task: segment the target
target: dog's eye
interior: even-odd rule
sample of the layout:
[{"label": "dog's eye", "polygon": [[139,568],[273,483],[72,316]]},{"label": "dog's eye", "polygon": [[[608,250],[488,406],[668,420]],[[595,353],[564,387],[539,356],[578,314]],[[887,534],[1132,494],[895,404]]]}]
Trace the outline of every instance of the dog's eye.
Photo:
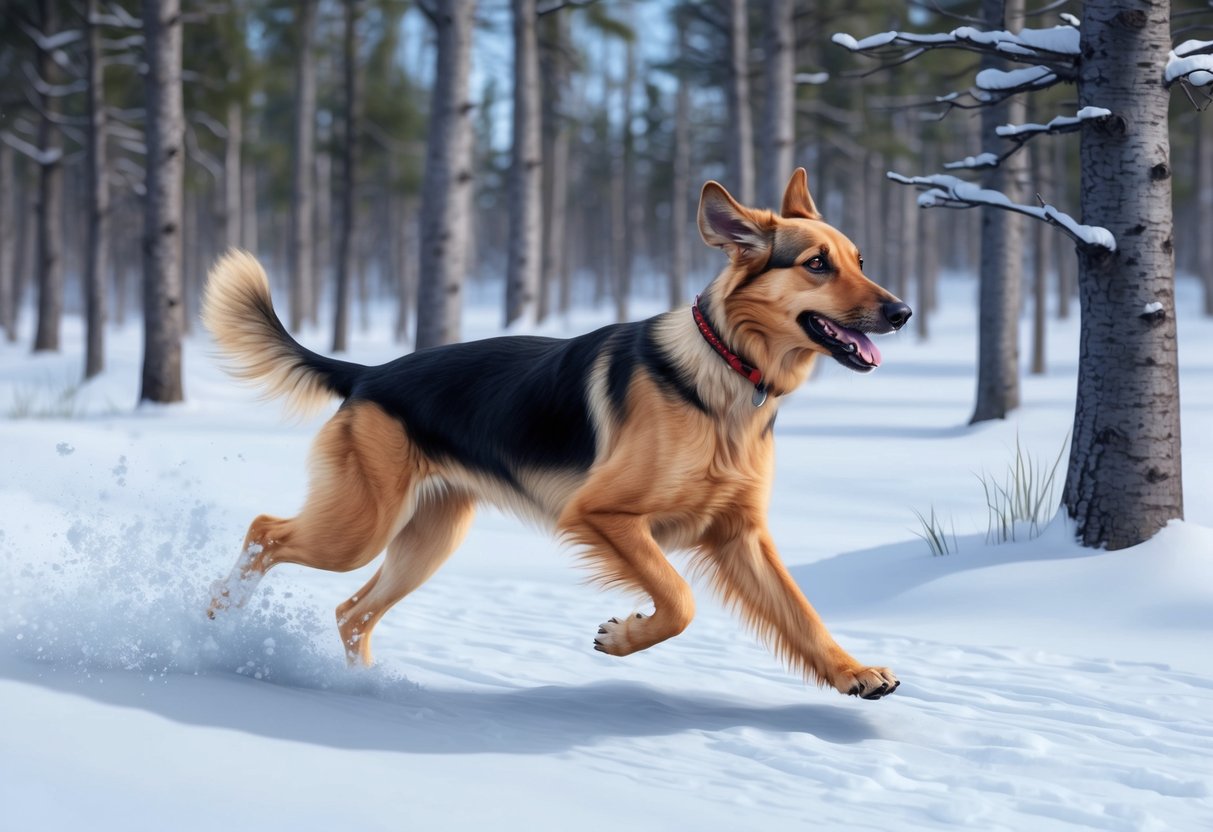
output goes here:
[{"label": "dog's eye", "polygon": [[863,268],[864,264],[864,260],[862,256],[858,257],[858,264],[861,269]]},{"label": "dog's eye", "polygon": [[814,273],[824,273],[827,269],[827,265],[826,261],[820,254],[811,258],[804,263],[804,266],[810,271]]}]

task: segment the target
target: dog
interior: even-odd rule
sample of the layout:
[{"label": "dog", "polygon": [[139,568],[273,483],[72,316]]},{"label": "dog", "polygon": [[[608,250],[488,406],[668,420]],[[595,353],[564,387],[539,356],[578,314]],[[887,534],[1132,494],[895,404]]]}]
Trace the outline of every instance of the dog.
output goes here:
[{"label": "dog", "polygon": [[575,547],[596,583],[633,592],[651,602],[653,611],[612,618],[598,628],[592,646],[611,656],[626,656],[680,634],[694,617],[693,593],[664,550],[690,550],[693,565],[775,653],[806,679],[864,699],[880,699],[901,684],[888,668],[862,665],[837,644],[780,560],[765,520],[773,476],[773,427],[779,402],[803,383],[817,357],[826,356],[857,372],[870,372],[882,359],[868,335],[896,331],[910,318],[911,308],[863,275],[863,260],[855,244],[820,217],[800,167],[788,183],[779,213],[742,206],[715,180],[703,185],[697,219],[703,241],[727,255],[727,264],[692,306],[640,321],[610,325],[571,339],[511,336],[425,349],[373,367],[321,356],[296,343],[274,313],[265,271],[250,254],[232,250],[209,273],[202,316],[234,374],[303,411],[344,400],[314,440],[306,505],[294,518],[255,517],[231,575],[214,585],[209,614],[243,604],[265,571],[282,562],[341,572],[361,568],[386,548],[386,557],[374,576],[336,610],[339,634],[349,662],[370,665],[372,630],[387,610],[433,575],[464,539],[478,502],[494,504],[546,525]]}]

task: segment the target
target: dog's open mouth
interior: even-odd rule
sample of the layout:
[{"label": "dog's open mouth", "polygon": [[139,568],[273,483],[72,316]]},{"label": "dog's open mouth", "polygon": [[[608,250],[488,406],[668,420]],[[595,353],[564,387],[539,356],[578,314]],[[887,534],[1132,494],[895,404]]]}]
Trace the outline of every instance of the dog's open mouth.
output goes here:
[{"label": "dog's open mouth", "polygon": [[805,312],[798,317],[798,321],[810,339],[827,348],[835,359],[852,370],[860,372],[868,372],[876,368],[881,363],[881,353],[868,336],[862,332],[845,326],[829,318],[814,312]]}]

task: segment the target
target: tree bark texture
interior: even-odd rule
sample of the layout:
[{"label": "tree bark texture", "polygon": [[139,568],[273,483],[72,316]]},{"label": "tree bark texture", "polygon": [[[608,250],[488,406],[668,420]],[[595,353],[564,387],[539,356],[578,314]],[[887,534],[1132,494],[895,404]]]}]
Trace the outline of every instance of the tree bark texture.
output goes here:
[{"label": "tree bark texture", "polygon": [[512,160],[509,175],[509,221],[505,308],[505,326],[522,319],[532,323],[536,321],[541,267],[542,161],[539,68],[536,28],[537,16],[536,0],[512,0],[514,47],[513,124]]},{"label": "tree bark texture", "polygon": [[[1057,269],[1057,318],[1064,320],[1069,318],[1071,299],[1074,293],[1076,262],[1075,251],[1068,245],[1060,244],[1055,246],[1056,255],[1055,262]],[[1052,143],[1052,175],[1050,179],[1058,189],[1063,190],[1067,177],[1067,157],[1065,144],[1063,140],[1056,138]],[[1064,203],[1059,200],[1055,204],[1073,204],[1068,202]]]},{"label": "tree bark texture", "polygon": [[[971,423],[1003,418],[1019,405],[1019,316],[1021,299],[1023,224],[1019,215],[993,208],[981,208],[981,252],[979,306],[978,371],[976,403]],[[1015,154],[983,175],[982,186],[1003,192],[1012,202],[1023,202],[1026,172],[1023,154]],[[999,125],[1024,122],[1027,113],[1021,96],[982,109],[982,147],[998,147],[1001,141],[994,130]],[[982,9],[987,28],[993,30],[1022,28],[1024,0],[983,0]],[[982,68],[1006,69],[1009,65],[1003,60],[983,55]]]},{"label": "tree bark texture", "polygon": [[[53,92],[39,96],[42,113],[38,129],[38,147],[42,157],[40,166],[36,248],[38,300],[34,351],[57,351],[60,346],[60,328],[64,295],[62,204],[63,195],[62,138],[57,122],[63,110],[59,99]],[[37,53],[37,73],[48,84],[62,84],[60,71],[50,51],[38,48]],[[49,37],[59,32],[58,0],[41,0],[41,22],[43,35]]]},{"label": "tree bark texture", "polygon": [[144,251],[144,351],[140,400],[164,403],[183,401],[181,338],[185,327],[182,294],[182,209],[184,154],[184,126],[182,80],[182,20],[179,0],[143,0],[143,22],[147,68],[145,79],[147,152]]},{"label": "tree bark texture", "polygon": [[793,0],[767,0],[765,28],[766,102],[762,139],[761,180],[758,196],[761,207],[778,210],[781,204],[784,187],[792,171],[794,162],[795,124],[794,106],[795,102],[795,34]]},{"label": "tree bark texture", "polygon": [[437,36],[436,72],[431,97],[420,223],[419,296],[417,310],[417,349],[459,341],[462,291],[466,268],[466,252],[471,209],[473,145],[469,91],[470,54],[475,3],[470,0],[435,0],[433,21]]},{"label": "tree bark texture", "polygon": [[730,177],[732,181],[725,184],[731,192],[743,205],[752,206],[755,198],[754,175],[753,133],[750,106],[749,71],[749,26],[746,0],[728,0],[729,50],[728,114],[732,129],[727,136]]},{"label": "tree bark texture", "polygon": [[[340,225],[338,232],[338,249],[336,266],[333,351],[342,352],[348,349],[349,312],[351,283],[357,266],[355,245],[356,175],[357,142],[359,134],[360,88],[358,74],[357,24],[360,11],[360,0],[345,0],[345,21],[343,39],[343,81],[344,87],[343,104],[342,171]],[[306,215],[311,216],[310,202]],[[313,169],[310,163],[306,171]]]},{"label": "tree bark texture", "polygon": [[314,48],[316,9],[315,0],[300,0],[297,5],[297,51],[295,67],[296,99],[295,103],[290,245],[290,327],[297,332],[304,320],[313,315],[312,308],[315,304],[313,246],[314,147],[316,124],[317,86]]},{"label": "tree bark texture", "polygon": [[543,186],[545,198],[544,218],[540,225],[543,241],[543,257],[536,317],[542,323],[549,315],[557,295],[565,261],[568,229],[567,211],[571,130],[565,107],[570,77],[568,51],[571,47],[568,14],[550,14],[541,19],[538,35],[545,48],[540,49],[540,82],[542,91],[543,153]]},{"label": "tree bark texture", "polygon": [[1104,122],[1084,124],[1081,134],[1082,222],[1107,228],[1116,237],[1117,251],[1080,245],[1078,282],[1081,316],[1080,354],[1076,408],[1064,502],[1084,546],[1121,549],[1145,541],[1170,520],[1183,517],[1178,369],[1174,301],[1174,264],[1168,124],[1169,93],[1161,77],[1171,44],[1169,1],[1109,0],[1087,5],[1082,27],[1079,105],[1108,107],[1114,115]]}]

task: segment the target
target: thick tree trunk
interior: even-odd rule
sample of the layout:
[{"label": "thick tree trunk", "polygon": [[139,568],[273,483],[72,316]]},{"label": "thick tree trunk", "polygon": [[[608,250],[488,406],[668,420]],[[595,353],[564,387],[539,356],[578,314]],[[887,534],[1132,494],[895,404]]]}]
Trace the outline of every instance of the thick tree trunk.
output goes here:
[{"label": "thick tree trunk", "polygon": [[1169,93],[1161,76],[1170,48],[1170,4],[1164,0],[1145,5],[1138,0],[1111,0],[1087,6],[1082,25],[1079,106],[1103,106],[1114,113],[1108,122],[1084,124],[1081,138],[1082,222],[1109,229],[1117,241],[1117,252],[1088,246],[1080,247],[1079,283],[1081,332],[1077,401],[1064,503],[1085,546],[1119,549],[1145,541],[1170,520],[1183,517],[1178,368],[1174,298],[1174,264],[1168,124]]},{"label": "thick tree trunk", "polygon": [[[354,237],[356,202],[356,148],[359,132],[358,120],[360,107],[357,59],[357,23],[360,12],[360,0],[345,0],[345,22],[343,39],[344,75],[342,158],[341,213],[338,240],[337,270],[335,284],[335,318],[332,351],[342,352],[348,349],[350,285],[357,264]],[[310,203],[306,215],[311,216]]]},{"label": "thick tree trunk", "polygon": [[542,183],[540,92],[536,26],[537,15],[536,0],[512,0],[514,48],[513,119],[512,161],[509,176],[509,221],[505,308],[505,322],[507,326],[520,319],[533,323],[536,319],[541,261],[541,215]]},{"label": "thick tree trunk", "polygon": [[766,102],[762,139],[761,181],[758,195],[760,206],[777,210],[781,204],[784,187],[794,165],[795,121],[794,111],[795,93],[794,69],[795,53],[795,31],[792,0],[767,0],[765,28]]},{"label": "thick tree trunk", "polygon": [[182,20],[179,0],[143,0],[143,29],[147,62],[145,81],[147,151],[144,253],[144,351],[140,400],[164,403],[183,401],[181,340],[184,328],[182,293],[182,211],[184,144],[184,123],[181,75],[182,63]]},{"label": "thick tree trunk", "polygon": [[7,341],[15,341],[16,301],[15,282],[16,237],[15,230],[18,217],[16,208],[14,150],[7,144],[0,140],[0,327],[4,328]]},{"label": "thick tree trunk", "polygon": [[466,252],[471,209],[473,147],[469,93],[470,54],[475,3],[471,0],[436,0],[433,20],[437,35],[436,73],[432,91],[421,212],[417,343],[417,349],[459,341],[462,289],[466,268]]},{"label": "thick tree trunk", "polygon": [[755,196],[754,177],[753,133],[750,106],[749,73],[749,33],[747,3],[743,0],[728,0],[729,26],[729,56],[728,111],[731,130],[727,136],[730,182],[725,183],[733,195],[744,205],[753,205]]},{"label": "thick tree trunk", "polygon": [[223,199],[224,235],[222,248],[240,247],[242,243],[241,227],[242,217],[241,205],[242,183],[243,107],[239,101],[232,100],[227,105],[225,122],[226,130],[223,189]]},{"label": "thick tree trunk", "polygon": [[[978,372],[976,404],[971,423],[1003,418],[1020,404],[1018,324],[1021,298],[1023,223],[1018,215],[992,208],[981,208],[981,256],[979,302]],[[1012,202],[1022,202],[1026,175],[1022,154],[1016,154],[983,175],[982,186],[1003,192]],[[997,147],[1001,140],[995,132],[997,126],[1008,123],[1022,123],[1027,115],[1022,98],[1015,98],[982,109],[982,147]],[[1024,0],[983,0],[982,9],[987,28],[1018,30],[1022,25]],[[1006,61],[983,55],[982,68],[1006,68]]]},{"label": "thick tree trunk", "polygon": [[[39,121],[38,144],[41,156],[39,194],[37,213],[37,275],[38,297],[36,333],[33,347],[34,351],[57,351],[60,346],[60,328],[63,306],[63,238],[62,215],[63,182],[62,161],[62,138],[56,122],[61,113],[61,103],[53,92],[39,96],[43,115]],[[61,74],[50,51],[37,49],[37,73],[48,85],[61,83]],[[58,0],[43,0],[41,22],[43,36],[50,37],[59,31]]]},{"label": "thick tree trunk", "polygon": [[301,0],[297,5],[297,26],[295,75],[296,97],[294,115],[294,132],[290,248],[290,327],[297,331],[305,320],[313,315],[312,309],[315,304],[313,265],[313,235],[314,149],[317,89],[314,48],[316,7],[315,0]]},{"label": "thick tree trunk", "polygon": [[85,10],[88,71],[87,109],[89,122],[86,156],[87,179],[90,191],[89,203],[88,248],[85,267],[84,286],[86,321],[86,351],[84,377],[88,380],[104,370],[104,332],[106,313],[110,200],[106,151],[107,125],[104,94],[104,73],[100,27],[92,22],[98,13],[99,0],[86,0]]}]

